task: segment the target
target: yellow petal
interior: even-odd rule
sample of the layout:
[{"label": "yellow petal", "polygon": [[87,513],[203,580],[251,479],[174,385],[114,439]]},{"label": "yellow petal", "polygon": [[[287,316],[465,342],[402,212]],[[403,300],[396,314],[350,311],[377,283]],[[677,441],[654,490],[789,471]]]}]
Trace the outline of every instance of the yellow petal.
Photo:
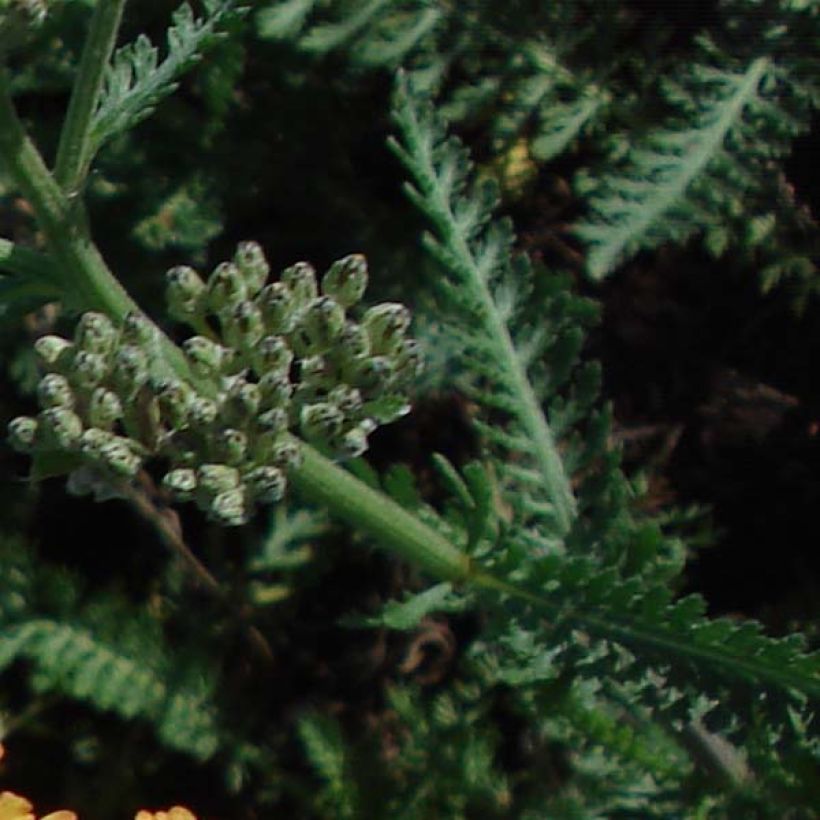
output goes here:
[{"label": "yellow petal", "polygon": [[74,812],[66,810],[60,810],[42,817],[41,820],[77,820],[77,816]]},{"label": "yellow petal", "polygon": [[0,820],[35,820],[34,816],[31,812],[32,808],[32,804],[24,798],[10,792],[3,792],[0,796]]},{"label": "yellow petal", "polygon": [[[145,810],[140,810],[135,817],[135,820],[197,820],[196,816],[187,809],[180,806],[174,806],[166,812],[162,811],[152,813]],[[1,816],[0,820],[5,820]]]}]

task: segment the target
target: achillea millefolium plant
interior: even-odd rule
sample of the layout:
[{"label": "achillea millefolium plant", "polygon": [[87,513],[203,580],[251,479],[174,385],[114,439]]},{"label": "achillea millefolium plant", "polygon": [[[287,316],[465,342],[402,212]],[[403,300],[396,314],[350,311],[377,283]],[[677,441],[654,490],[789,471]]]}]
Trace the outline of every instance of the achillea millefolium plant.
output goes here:
[{"label": "achillea millefolium plant", "polygon": [[[624,469],[598,367],[584,345],[600,316],[591,282],[687,242],[759,273],[764,291],[789,282],[797,310],[809,306],[816,280],[817,227],[790,184],[784,161],[817,104],[820,13],[800,0],[720,0],[682,33],[630,2],[486,3],[284,0],[254,4],[205,0],[194,8],[109,0],[5,1],[0,8],[0,310],[5,448],[0,546],[0,735],[10,752],[0,777],[10,818],[31,816],[31,805],[68,805],[83,818],[190,816],[186,808],[150,815],[141,806],[185,803],[201,817],[738,817],[809,818],[820,803],[817,721],[820,663],[799,631],[773,638],[755,620],[708,616],[704,599],[683,592],[689,544],[677,510],[648,510],[638,477]],[[570,175],[574,210],[550,267],[523,253],[505,208],[524,212],[545,173]],[[444,395],[457,399],[458,419],[415,420]]]}]

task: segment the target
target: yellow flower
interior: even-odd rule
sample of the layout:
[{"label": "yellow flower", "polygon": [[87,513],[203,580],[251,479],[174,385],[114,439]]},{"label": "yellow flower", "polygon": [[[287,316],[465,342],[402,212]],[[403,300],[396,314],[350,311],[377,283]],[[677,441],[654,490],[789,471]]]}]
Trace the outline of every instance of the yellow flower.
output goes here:
[{"label": "yellow flower", "polygon": [[[10,792],[3,792],[0,796],[0,820],[37,820],[32,812],[33,806],[28,800]],[[44,816],[41,820],[77,820],[77,815],[69,811],[61,810]]]},{"label": "yellow flower", "polygon": [[[194,814],[185,808],[180,806],[175,806],[166,811],[161,811],[154,813],[142,810],[137,813],[135,820],[197,820]],[[1,815],[0,820],[6,820]]]}]

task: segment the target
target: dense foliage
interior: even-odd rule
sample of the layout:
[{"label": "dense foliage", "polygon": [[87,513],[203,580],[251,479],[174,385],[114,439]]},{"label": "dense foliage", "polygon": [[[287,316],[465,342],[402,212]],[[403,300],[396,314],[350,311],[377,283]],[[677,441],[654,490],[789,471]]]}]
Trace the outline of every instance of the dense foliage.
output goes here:
[{"label": "dense foliage", "polygon": [[652,468],[622,464],[626,424],[602,397],[602,370],[588,348],[600,348],[600,279],[615,283],[639,270],[656,282],[693,262],[782,297],[791,317],[816,311],[817,191],[786,163],[800,139],[808,140],[820,90],[820,11],[811,0],[705,0],[685,19],[670,6],[627,0],[503,3],[437,0],[205,0],[196,6],[107,0],[0,0],[0,419],[10,432],[0,456],[0,784],[44,806],[69,806],[88,819],[127,816],[148,805],[186,804],[201,817],[812,817],[820,801],[820,660],[812,648],[817,602],[793,609],[788,629],[727,613],[695,592],[689,574],[701,543],[719,540],[701,511],[652,494]]}]

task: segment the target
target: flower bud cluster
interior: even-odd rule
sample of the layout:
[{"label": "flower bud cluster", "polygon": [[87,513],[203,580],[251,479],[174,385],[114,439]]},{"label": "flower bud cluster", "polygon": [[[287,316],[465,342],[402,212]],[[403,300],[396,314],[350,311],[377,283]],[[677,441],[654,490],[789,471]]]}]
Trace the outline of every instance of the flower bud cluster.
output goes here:
[{"label": "flower bud cluster", "polygon": [[[16,418],[8,428],[12,445],[25,452],[68,451],[77,455],[84,477],[91,467],[99,477],[121,480],[133,478],[147,456],[160,456],[168,466],[162,485],[179,501],[193,501],[213,519],[232,526],[247,521],[256,504],[279,500],[285,492],[288,471],[300,462],[299,437],[336,459],[358,456],[366,450],[368,436],[378,425],[392,421],[410,410],[403,392],[418,373],[421,364],[418,344],[405,336],[411,319],[405,307],[390,303],[358,310],[368,279],[365,257],[353,254],[334,263],[319,281],[311,265],[300,262],[283,271],[278,281],[268,282],[269,266],[258,243],[241,242],[232,261],[219,264],[205,280],[192,267],[174,267],[167,273],[167,301],[170,314],[196,331],[182,347],[198,386],[156,376],[154,328],[145,318],[132,314],[120,329],[99,313],[86,313],[80,320],[73,341],[46,335],[35,344],[45,373],[37,389],[41,410],[36,418]],[[70,486],[87,486],[89,482],[76,480]]]}]

